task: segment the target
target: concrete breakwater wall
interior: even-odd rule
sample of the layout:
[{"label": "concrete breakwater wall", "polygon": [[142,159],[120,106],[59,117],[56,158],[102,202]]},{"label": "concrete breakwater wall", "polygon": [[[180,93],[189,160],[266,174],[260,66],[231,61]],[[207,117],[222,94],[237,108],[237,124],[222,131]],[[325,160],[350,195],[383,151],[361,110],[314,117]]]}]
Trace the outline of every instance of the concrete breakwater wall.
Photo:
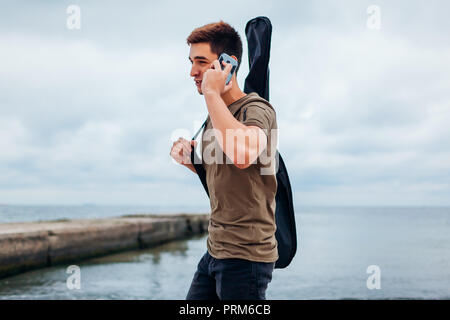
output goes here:
[{"label": "concrete breakwater wall", "polygon": [[127,250],[151,247],[172,240],[186,238],[195,234],[207,232],[209,214],[181,214],[179,215],[131,215],[115,218],[67,220],[17,223],[6,223],[0,224],[0,278],[15,274],[32,269],[51,266],[57,264],[77,261],[88,258]]}]

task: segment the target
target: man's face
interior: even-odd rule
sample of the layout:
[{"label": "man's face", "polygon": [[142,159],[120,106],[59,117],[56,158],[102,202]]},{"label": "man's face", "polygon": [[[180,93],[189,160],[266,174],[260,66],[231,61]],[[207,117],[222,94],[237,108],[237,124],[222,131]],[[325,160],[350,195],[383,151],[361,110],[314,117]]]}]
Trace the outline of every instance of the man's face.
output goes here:
[{"label": "man's face", "polygon": [[210,43],[196,43],[190,45],[189,61],[190,59],[192,66],[190,76],[194,78],[195,84],[199,93],[199,94],[203,94],[201,90],[201,82],[203,78],[203,75],[206,70],[210,69],[213,61],[218,59],[217,54],[211,52]]}]

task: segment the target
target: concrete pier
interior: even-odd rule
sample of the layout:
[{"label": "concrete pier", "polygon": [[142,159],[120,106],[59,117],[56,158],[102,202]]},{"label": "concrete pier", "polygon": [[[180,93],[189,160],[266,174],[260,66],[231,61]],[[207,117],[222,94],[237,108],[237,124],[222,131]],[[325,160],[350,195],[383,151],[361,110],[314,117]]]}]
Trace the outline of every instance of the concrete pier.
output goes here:
[{"label": "concrete pier", "polygon": [[209,220],[209,214],[181,214],[179,215],[131,215],[114,218],[69,220],[15,223],[6,223],[0,224],[0,278],[8,276],[32,269],[51,266],[56,264],[74,262],[88,258],[127,250],[151,247],[172,240],[186,238],[196,234],[207,232]]}]

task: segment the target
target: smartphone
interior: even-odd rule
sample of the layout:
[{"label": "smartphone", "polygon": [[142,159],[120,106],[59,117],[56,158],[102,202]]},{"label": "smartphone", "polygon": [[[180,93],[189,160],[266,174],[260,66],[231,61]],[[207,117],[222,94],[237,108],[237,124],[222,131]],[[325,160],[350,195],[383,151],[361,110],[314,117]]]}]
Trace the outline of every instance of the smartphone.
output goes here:
[{"label": "smartphone", "polygon": [[222,53],[219,58],[218,60],[222,69],[222,71],[225,67],[224,65],[223,67],[222,61],[224,61],[227,63],[231,64],[232,66],[231,70],[228,76],[226,82],[226,86],[229,83],[233,75],[237,68],[238,64],[238,62],[233,58],[227,54],[226,53]]}]

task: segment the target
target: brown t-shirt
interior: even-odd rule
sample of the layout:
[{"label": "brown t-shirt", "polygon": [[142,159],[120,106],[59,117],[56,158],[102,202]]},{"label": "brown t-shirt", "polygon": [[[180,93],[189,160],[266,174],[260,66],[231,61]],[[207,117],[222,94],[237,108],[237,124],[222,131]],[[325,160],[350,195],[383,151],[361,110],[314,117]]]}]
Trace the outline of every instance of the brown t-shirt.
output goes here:
[{"label": "brown t-shirt", "polygon": [[[238,258],[261,262],[274,262],[278,259],[277,242],[275,236],[276,227],[275,220],[275,197],[277,189],[277,182],[275,174],[275,154],[277,147],[277,137],[276,132],[277,126],[275,110],[263,102],[248,102],[258,96],[256,93],[250,93],[228,106],[231,113],[239,121],[247,126],[259,126],[266,134],[268,139],[266,148],[254,163],[245,169],[240,169],[233,164],[229,158],[225,155],[215,139],[211,120],[208,115],[207,123],[202,135],[202,151],[203,163],[206,173],[206,178],[210,196],[211,214],[208,230],[207,248],[210,255],[218,259],[231,258]],[[207,154],[215,158],[214,162],[204,160]]]}]

